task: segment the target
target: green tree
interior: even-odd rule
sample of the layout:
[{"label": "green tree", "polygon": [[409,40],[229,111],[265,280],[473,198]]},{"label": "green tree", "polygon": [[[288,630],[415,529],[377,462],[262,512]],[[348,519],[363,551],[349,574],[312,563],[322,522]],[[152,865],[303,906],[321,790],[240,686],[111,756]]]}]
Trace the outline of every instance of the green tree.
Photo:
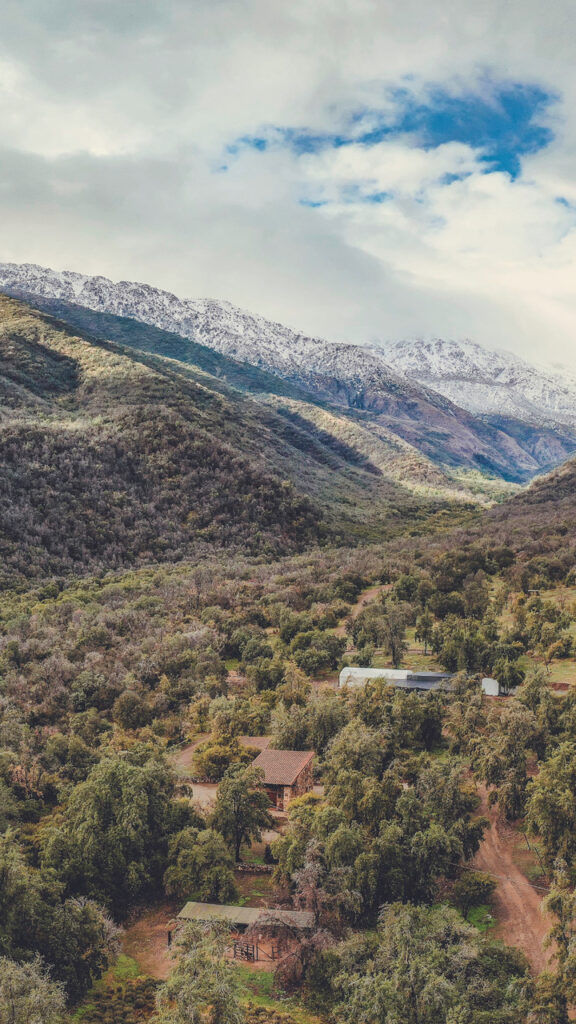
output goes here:
[{"label": "green tree", "polygon": [[65,999],[62,986],[52,981],[48,973],[38,958],[34,962],[22,964],[1,956],[0,961],[0,1021],[4,1024],[64,1024]]},{"label": "green tree", "polygon": [[248,841],[261,841],[262,829],[271,828],[274,821],[269,812],[270,802],[261,785],[264,775],[261,769],[233,765],[227,770],[220,785],[212,818],[212,825],[222,834],[233,850],[236,862],[240,862],[242,845]]},{"label": "green tree", "polygon": [[352,939],[334,951],[327,962],[329,986],[338,999],[338,1016],[345,1022],[381,1024],[478,1024],[484,1021],[494,1024],[511,1024],[524,1019],[530,982],[527,962],[520,952],[484,940],[479,932],[448,907],[424,908],[396,904],[386,907],[381,913],[377,938]]},{"label": "green tree", "polygon": [[150,710],[140,694],[132,690],[126,690],[117,698],[113,705],[112,714],[114,721],[124,729],[129,730],[139,729],[149,723],[151,718]]},{"label": "green tree", "polygon": [[360,718],[354,718],[341,729],[328,745],[325,755],[325,773],[328,781],[335,779],[341,771],[356,770],[368,775],[380,776],[389,755],[388,738],[382,731],[367,727]]},{"label": "green tree", "polygon": [[565,1019],[568,1020],[568,1005],[574,1005],[576,998],[576,895],[573,890],[566,862],[558,858],[554,864],[551,888],[543,901],[544,909],[555,917],[555,922],[546,940],[546,945],[553,948],[557,969],[555,981],[556,997],[561,1004]]},{"label": "green tree", "polygon": [[193,771],[196,778],[214,781],[220,781],[231,764],[247,764],[255,757],[254,753],[241,745],[236,737],[232,737],[226,742],[217,742],[210,740],[200,744],[195,749],[192,760]]},{"label": "green tree", "polygon": [[281,701],[272,713],[271,720],[272,744],[276,749],[291,750],[304,750],[309,749],[310,743],[309,736],[310,716],[309,707],[292,704],[289,708]]},{"label": "green tree", "polygon": [[466,919],[471,908],[489,902],[496,888],[496,882],[491,876],[482,872],[470,871],[465,871],[454,886],[452,896],[455,904],[461,911]]},{"label": "green tree", "polygon": [[529,782],[528,791],[527,823],[532,832],[541,837],[546,864],[551,869],[556,858],[562,858],[572,868],[576,859],[576,744],[564,741],[541,766],[537,777]]},{"label": "green tree", "polygon": [[174,777],[164,762],[155,758],[143,760],[136,750],[132,755],[104,758],[90,773],[86,781],[75,787],[70,797],[62,825],[47,830],[44,840],[43,863],[64,875],[69,892],[102,900],[121,917],[130,905],[147,891],[160,883],[165,866],[169,835],[176,830],[176,807],[171,803],[174,792]]},{"label": "green tree", "polygon": [[406,625],[406,616],[404,611],[400,608],[394,605],[388,605],[384,622],[384,646],[395,668],[400,667],[404,655],[407,649],[407,645],[405,637]]},{"label": "green tree", "polygon": [[157,999],[158,1012],[151,1024],[243,1024],[245,1017],[239,1000],[239,982],[236,967],[224,958],[224,952],[229,940],[229,929],[219,921],[207,926],[191,921],[182,930],[179,936],[176,964],[167,982],[160,988]]},{"label": "green tree", "polygon": [[424,644],[424,652],[427,656],[429,646],[431,645],[434,633],[434,617],[428,612],[424,612],[418,619],[416,623],[415,637],[416,641]]},{"label": "green tree", "polygon": [[201,830],[190,827],[180,832],[170,840],[168,859],[169,865],[164,875],[164,884],[167,894],[185,898],[194,897],[206,902],[229,903],[236,899],[238,895],[233,872],[234,862],[221,834],[212,829]]}]

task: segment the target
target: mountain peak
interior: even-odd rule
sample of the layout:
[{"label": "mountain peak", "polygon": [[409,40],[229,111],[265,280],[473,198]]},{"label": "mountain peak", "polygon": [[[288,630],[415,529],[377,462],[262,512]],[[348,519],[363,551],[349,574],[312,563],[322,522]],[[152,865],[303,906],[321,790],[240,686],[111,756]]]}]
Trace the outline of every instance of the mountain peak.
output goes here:
[{"label": "mountain peak", "polygon": [[476,415],[516,419],[536,425],[576,426],[576,379],[565,374],[561,375],[550,369],[541,369],[509,352],[488,350],[472,340],[456,340],[435,338],[430,340],[416,339],[389,343],[383,349],[384,356],[394,371],[414,382],[435,390]]}]

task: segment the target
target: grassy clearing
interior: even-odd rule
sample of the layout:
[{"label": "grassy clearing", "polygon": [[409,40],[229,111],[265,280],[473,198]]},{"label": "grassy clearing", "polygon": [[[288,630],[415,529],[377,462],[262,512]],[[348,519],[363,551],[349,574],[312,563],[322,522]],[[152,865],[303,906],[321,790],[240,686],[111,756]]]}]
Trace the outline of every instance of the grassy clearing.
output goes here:
[{"label": "grassy clearing", "polygon": [[258,906],[265,902],[269,901],[273,893],[273,887],[270,874],[259,874],[253,875],[240,872],[235,872],[235,879],[236,885],[240,894],[241,901],[239,905],[254,905]]},{"label": "grassy clearing", "polygon": [[237,969],[241,984],[241,998],[244,1003],[264,1008],[272,1012],[289,1013],[298,1024],[325,1024],[325,1020],[307,1010],[297,998],[279,998],[278,994],[274,992],[274,972],[253,969],[245,965],[238,965]]},{"label": "grassy clearing", "polygon": [[481,932],[485,932],[496,926],[497,922],[496,918],[492,913],[489,905],[484,904],[473,908],[469,911],[466,920],[477,928]]},{"label": "grassy clearing", "polygon": [[91,989],[83,1002],[69,1018],[70,1024],[93,1024],[106,1020],[124,1021],[128,1024],[140,1024],[148,1019],[153,1009],[156,983],[144,974],[135,960],[124,954],[120,954],[116,962]]}]

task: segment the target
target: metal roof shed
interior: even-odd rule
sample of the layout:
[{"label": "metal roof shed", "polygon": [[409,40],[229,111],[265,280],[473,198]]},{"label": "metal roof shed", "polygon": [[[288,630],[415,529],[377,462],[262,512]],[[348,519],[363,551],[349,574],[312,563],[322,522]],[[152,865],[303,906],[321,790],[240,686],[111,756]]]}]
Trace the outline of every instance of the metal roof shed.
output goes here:
[{"label": "metal roof shed", "polygon": [[262,925],[271,926],[275,924],[283,924],[299,930],[312,929],[314,921],[314,916],[311,912],[301,911],[292,911],[274,908],[242,907],[194,902],[188,902],[182,909],[177,917],[178,922],[195,921],[209,922],[213,920],[225,920],[232,926],[244,930],[258,923]]}]

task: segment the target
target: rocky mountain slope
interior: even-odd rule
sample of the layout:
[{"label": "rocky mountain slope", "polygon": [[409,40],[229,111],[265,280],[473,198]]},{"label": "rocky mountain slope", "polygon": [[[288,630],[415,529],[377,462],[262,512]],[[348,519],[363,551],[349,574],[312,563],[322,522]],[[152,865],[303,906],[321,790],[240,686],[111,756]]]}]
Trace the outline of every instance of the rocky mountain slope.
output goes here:
[{"label": "rocky mountain slope", "polygon": [[561,376],[549,370],[538,368],[510,353],[489,351],[472,341],[428,340],[406,340],[388,344],[383,349],[384,358],[395,371],[412,381],[433,389],[476,415],[515,419],[538,426],[574,427],[576,423],[576,376],[565,375]]},{"label": "rocky mountain slope", "polygon": [[[376,347],[336,344],[303,335],[281,325],[242,311],[225,302],[183,299],[146,285],[129,282],[114,283],[107,279],[27,265],[0,264],[0,288],[9,294],[23,296],[34,304],[100,337],[115,337],[110,316],[139,322],[138,341],[128,340],[130,329],[124,325],[122,340],[187,362],[195,359],[186,349],[186,340],[248,365],[309,395],[314,400],[349,410],[365,429],[391,432],[441,466],[480,470],[513,481],[525,481],[543,468],[562,462],[576,447],[576,424],[537,424],[521,419],[485,420],[445,396],[410,377],[403,367],[390,367],[387,354]],[[172,336],[172,348],[164,335],[160,346],[158,337],[143,339],[142,323]],[[276,393],[279,388],[260,379],[262,393]],[[108,321],[98,323],[95,313],[106,316]]]},{"label": "rocky mountain slope", "polygon": [[[466,507],[471,497],[420,453],[386,431],[371,434],[345,415],[278,392],[257,397],[227,382],[226,377],[253,382],[255,371],[192,344],[185,363],[142,351],[137,345],[149,329],[129,320],[134,348],[98,339],[6,296],[0,296],[0,585],[26,578],[94,571],[198,557],[223,548],[228,558],[237,553],[284,555],[319,543],[384,538],[409,524],[416,533],[453,506]],[[203,362],[217,370],[218,375],[203,368]]]}]

